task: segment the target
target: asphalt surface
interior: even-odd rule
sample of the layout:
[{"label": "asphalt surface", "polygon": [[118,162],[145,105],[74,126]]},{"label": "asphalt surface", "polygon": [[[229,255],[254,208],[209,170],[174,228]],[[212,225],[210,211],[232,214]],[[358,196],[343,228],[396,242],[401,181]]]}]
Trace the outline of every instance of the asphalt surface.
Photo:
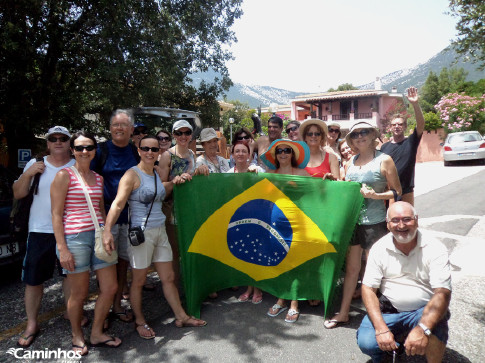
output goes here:
[{"label": "asphalt surface", "polygon": [[[268,317],[265,312],[277,299],[265,293],[263,302],[258,305],[237,302],[237,298],[245,289],[241,286],[238,291],[226,290],[220,292],[217,299],[206,301],[202,308],[202,318],[208,321],[207,327],[177,329],[173,323],[172,314],[164,299],[159,282],[154,292],[144,292],[144,304],[147,320],[158,335],[155,339],[147,341],[140,339],[134,330],[133,325],[114,321],[108,331],[124,340],[119,349],[91,348],[89,355],[82,359],[86,362],[273,362],[321,361],[326,362],[368,362],[368,358],[359,351],[355,341],[355,333],[365,313],[361,300],[353,300],[350,324],[333,330],[323,329],[323,307],[311,307],[305,302],[300,302],[300,319],[294,324],[284,323],[284,313],[275,318]],[[449,247],[453,271],[453,293],[451,305],[450,336],[444,362],[485,362],[485,264],[483,258],[485,251],[485,205],[483,187],[485,180],[485,166],[443,167],[441,162],[417,164],[416,185],[416,207],[420,216],[420,228],[431,230]],[[3,281],[0,286],[0,362],[13,362],[18,360],[5,352],[10,348],[15,348],[18,335],[23,331],[25,320],[23,301],[24,288],[11,271],[3,271]],[[61,278],[57,277],[47,283],[41,309],[41,323],[42,333],[28,350],[70,350],[70,325],[63,317],[64,305],[61,290]],[[85,308],[87,316],[92,319],[97,284],[93,277],[90,288],[90,299]],[[424,362],[422,357],[397,357],[399,362]],[[158,281],[154,273],[149,279]],[[89,328],[84,332],[89,338]],[[338,296],[334,308],[338,307]]]}]

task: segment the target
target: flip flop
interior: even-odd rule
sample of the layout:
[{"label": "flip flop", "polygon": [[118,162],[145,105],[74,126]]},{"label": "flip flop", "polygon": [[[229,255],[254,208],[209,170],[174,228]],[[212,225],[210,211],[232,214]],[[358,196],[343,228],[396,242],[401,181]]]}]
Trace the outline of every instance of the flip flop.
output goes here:
[{"label": "flip flop", "polygon": [[139,331],[138,330],[139,327],[141,327],[146,330],[150,332],[153,332],[153,329],[147,324],[146,323],[142,324],[137,324],[135,321],[135,329],[137,332],[140,338],[148,340],[156,338],[155,337],[155,335],[145,336],[141,335]]},{"label": "flip flop", "polygon": [[291,308],[290,308],[285,318],[285,322],[290,323],[294,323],[298,320],[300,312],[296,310]]},{"label": "flip flop", "polygon": [[241,302],[245,302],[249,301],[249,298],[250,300],[252,294],[249,294],[245,293],[243,294],[238,297],[238,301]]},{"label": "flip flop", "polygon": [[[188,327],[202,327],[207,325],[207,322],[196,318],[193,316],[189,316],[187,319],[183,320],[176,319],[175,321],[175,325],[179,328]],[[202,324],[198,324],[190,323],[188,322],[192,320],[199,322],[202,322]]]},{"label": "flip flop", "polygon": [[277,316],[284,311],[287,310],[287,306],[280,306],[279,304],[275,304],[268,310],[267,315],[271,317],[275,317]]},{"label": "flip flop", "polygon": [[263,300],[263,296],[262,294],[260,295],[253,295],[252,300],[252,304],[260,304]]},{"label": "flip flop", "polygon": [[349,323],[349,321],[339,321],[335,319],[331,319],[329,320],[325,320],[323,326],[327,329],[332,329],[336,328],[340,326],[348,325]]},{"label": "flip flop", "polygon": [[32,338],[32,339],[28,344],[24,345],[20,344],[17,340],[17,346],[24,348],[26,348],[30,347],[39,335],[40,333],[40,329],[37,330],[37,331],[27,336],[23,336],[23,334],[20,338],[26,341],[27,341]]},{"label": "flip flop", "polygon": [[111,336],[110,338],[102,342],[96,343],[95,344],[91,343],[90,346],[93,347],[113,348],[117,348],[123,343],[119,342],[121,343],[117,345],[111,345],[107,343],[111,342],[115,342],[116,341],[114,337]]},{"label": "flip flop", "polygon": [[[133,322],[134,318],[133,314],[130,319],[128,316],[129,311],[125,309],[124,311],[120,312],[113,312],[113,310],[110,314],[110,317],[114,320],[118,320],[124,323],[129,323]],[[126,319],[122,319],[123,316],[127,318]]]},{"label": "flip flop", "polygon": [[81,356],[84,356],[88,354],[89,352],[87,349],[85,353],[83,353],[85,347],[86,349],[87,347],[86,343],[83,344],[83,346],[75,345],[77,344],[72,343],[72,349],[75,353],[76,351],[76,349],[80,349]]}]

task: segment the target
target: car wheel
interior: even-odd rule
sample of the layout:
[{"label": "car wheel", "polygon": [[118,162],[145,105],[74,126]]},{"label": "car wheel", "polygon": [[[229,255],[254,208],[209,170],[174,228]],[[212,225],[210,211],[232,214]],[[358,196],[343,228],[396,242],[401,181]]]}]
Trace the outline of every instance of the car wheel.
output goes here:
[{"label": "car wheel", "polygon": [[451,166],[452,165],[451,161],[447,161],[445,159],[444,163],[444,166]]}]

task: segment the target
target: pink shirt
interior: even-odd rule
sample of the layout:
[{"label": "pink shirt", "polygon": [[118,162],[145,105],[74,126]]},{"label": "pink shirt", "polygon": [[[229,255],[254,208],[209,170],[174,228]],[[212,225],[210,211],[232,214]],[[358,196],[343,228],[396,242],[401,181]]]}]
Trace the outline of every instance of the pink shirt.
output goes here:
[{"label": "pink shirt", "polygon": [[[68,190],[65,201],[63,220],[65,234],[76,234],[82,232],[91,231],[95,229],[82,186],[74,173],[70,168],[66,168],[67,171],[70,177]],[[96,177],[96,184],[93,186],[86,185],[89,194],[97,217],[100,224],[104,223],[100,210],[100,202],[103,197],[103,188],[102,179],[97,173],[93,172]]]}]

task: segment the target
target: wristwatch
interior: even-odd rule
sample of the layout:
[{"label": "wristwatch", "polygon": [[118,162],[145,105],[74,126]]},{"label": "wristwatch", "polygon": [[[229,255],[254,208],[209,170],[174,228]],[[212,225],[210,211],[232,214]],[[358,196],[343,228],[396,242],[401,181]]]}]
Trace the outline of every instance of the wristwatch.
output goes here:
[{"label": "wristwatch", "polygon": [[417,324],[422,328],[425,334],[425,335],[429,337],[432,333],[430,329],[425,325],[422,323]]}]

